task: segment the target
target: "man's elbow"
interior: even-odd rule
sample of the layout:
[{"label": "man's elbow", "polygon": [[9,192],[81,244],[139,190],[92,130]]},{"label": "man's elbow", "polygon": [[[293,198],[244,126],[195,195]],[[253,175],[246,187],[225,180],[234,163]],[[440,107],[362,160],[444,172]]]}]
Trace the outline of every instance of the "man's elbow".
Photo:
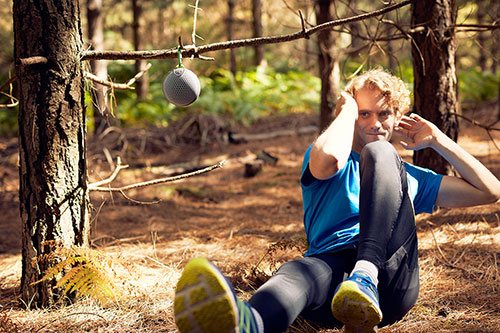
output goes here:
[{"label": "man's elbow", "polygon": [[339,165],[339,161],[333,157],[317,159],[313,159],[311,155],[311,159],[309,163],[309,166],[311,173],[316,179],[323,180],[330,178],[337,173],[338,170],[340,170]]}]

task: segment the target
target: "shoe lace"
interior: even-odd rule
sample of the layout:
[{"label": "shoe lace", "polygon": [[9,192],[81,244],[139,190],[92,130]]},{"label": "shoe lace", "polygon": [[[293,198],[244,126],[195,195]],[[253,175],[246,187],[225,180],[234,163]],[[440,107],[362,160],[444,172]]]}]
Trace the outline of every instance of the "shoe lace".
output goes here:
[{"label": "shoe lace", "polygon": [[257,324],[251,309],[249,305],[242,301],[237,298],[237,303],[239,315],[239,333],[257,333],[258,331]]}]

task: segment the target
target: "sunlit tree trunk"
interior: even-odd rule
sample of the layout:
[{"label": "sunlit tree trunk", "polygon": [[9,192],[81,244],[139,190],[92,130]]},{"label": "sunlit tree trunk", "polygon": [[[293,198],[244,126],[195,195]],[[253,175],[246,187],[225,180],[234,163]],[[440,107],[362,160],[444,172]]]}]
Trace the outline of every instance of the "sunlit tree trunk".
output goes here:
[{"label": "sunlit tree trunk", "polygon": [[[252,0],[252,11],[253,17],[252,22],[253,38],[263,37],[262,18],[262,5],[261,0]],[[264,45],[258,45],[254,47],[254,66],[260,66],[264,59]]]},{"label": "sunlit tree trunk", "polygon": [[[142,4],[141,0],[132,0],[133,14],[133,35],[134,49],[140,51],[138,50],[143,50],[142,35]],[[137,97],[144,100],[147,96],[149,87],[149,77],[147,71],[141,78],[137,80],[135,85]],[[135,65],[135,69],[136,73],[142,72],[146,68],[147,64],[147,60],[136,60]]]},{"label": "sunlit tree trunk", "polygon": [[[84,104],[84,82],[80,59],[83,47],[79,4],[78,0],[15,0],[13,5],[15,62],[19,88],[19,176],[20,211],[22,223],[22,268],[21,291],[25,305],[49,306],[58,296],[53,289],[54,281],[32,285],[41,278],[47,266],[45,261],[32,264],[32,259],[49,253],[50,247],[46,242],[54,240],[65,246],[88,244],[89,218],[89,201],[87,185],[86,148],[86,118]],[[47,63],[28,66],[21,66],[20,59],[34,56],[47,57]]]},{"label": "sunlit tree trunk", "polygon": [[[228,40],[233,40],[234,38],[234,0],[228,0],[228,13],[226,25],[227,27],[227,36]],[[235,77],[237,72],[236,54],[236,50],[232,48],[232,49],[229,50],[230,70],[233,74]]]},{"label": "sunlit tree trunk", "polygon": [[[87,0],[87,7],[88,35],[89,39],[90,49],[95,50],[104,50],[103,22],[102,7],[102,0]],[[94,133],[97,134],[102,133],[109,125],[108,112],[106,98],[107,87],[95,83],[90,90],[92,98],[92,102],[94,118]],[[107,65],[105,60],[91,60],[90,63],[92,73],[103,80],[107,80]]]},{"label": "sunlit tree trunk", "polygon": [[[330,124],[333,119],[333,112],[339,88],[340,77],[339,62],[339,56],[335,47],[335,39],[333,33],[328,30],[319,31],[317,39],[319,52],[318,58],[319,68],[319,75],[321,79],[321,93],[320,116],[320,130],[324,129]],[[317,25],[318,24],[334,20],[331,14],[331,6],[334,0],[316,0],[315,7]]]},{"label": "sunlit tree trunk", "polygon": [[[456,16],[456,8],[453,0],[414,0],[411,7],[412,15],[411,24],[412,28],[423,28],[422,32],[413,33],[412,53],[414,74],[414,107],[416,112],[434,123],[447,135],[456,141],[458,136],[458,125],[457,116],[453,114],[457,111],[457,78],[455,66],[455,53],[457,46],[454,27]],[[437,153],[431,149],[426,149],[415,152],[413,159],[415,164],[429,168],[439,173],[446,174],[450,173],[450,165]]]},{"label": "sunlit tree trunk", "polygon": [[[486,43],[486,37],[484,31],[478,31],[477,36],[477,41],[479,45],[479,65],[482,72],[487,71],[487,58],[486,54],[487,50]],[[482,2],[478,4],[477,14],[476,12],[478,24],[485,24],[485,16],[488,9],[483,0]]]}]

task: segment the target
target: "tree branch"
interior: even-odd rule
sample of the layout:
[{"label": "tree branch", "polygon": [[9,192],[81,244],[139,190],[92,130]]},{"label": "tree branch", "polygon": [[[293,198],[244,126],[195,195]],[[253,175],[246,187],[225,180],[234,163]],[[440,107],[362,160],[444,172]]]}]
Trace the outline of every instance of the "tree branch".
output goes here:
[{"label": "tree branch", "polygon": [[[224,42],[219,42],[196,47],[194,45],[186,46],[181,51],[182,56],[188,57],[197,55],[208,52],[235,48],[278,43],[291,41],[307,37],[320,31],[332,28],[332,27],[366,19],[384,14],[410,4],[411,0],[405,0],[401,2],[375,11],[347,18],[327,22],[308,29],[303,29],[300,31],[286,35],[236,40]],[[117,60],[164,59],[173,58],[177,57],[177,48],[165,50],[135,51],[86,51],[82,53],[81,60],[96,60],[100,59]]]},{"label": "tree branch", "polygon": [[133,84],[141,77],[143,76],[145,72],[151,68],[151,63],[148,63],[146,67],[140,72],[138,73],[131,79],[125,83],[116,83],[100,79],[95,75],[89,72],[84,71],[85,78],[102,85],[112,88],[117,89],[128,90],[132,90],[136,89],[131,85]]},{"label": "tree branch", "polygon": [[455,112],[450,112],[451,115],[457,116],[469,122],[474,125],[484,129],[488,131],[500,131],[500,128],[493,127],[492,125],[484,125],[474,120]]},{"label": "tree branch", "polygon": [[486,130],[489,138],[490,139],[497,150],[500,151],[500,148],[495,141],[494,137],[492,136],[491,131],[500,131],[500,128],[496,128],[492,126],[498,122],[493,123],[493,125],[484,125],[475,121],[475,120],[469,118],[455,112],[450,112],[451,115],[454,115],[467,121],[474,125],[484,129]]},{"label": "tree branch", "polygon": [[9,104],[0,104],[0,107],[11,108],[17,106],[19,104],[19,100],[10,94],[5,93],[1,91],[0,92],[0,93],[10,98],[11,99],[11,103]]},{"label": "tree branch", "polygon": [[459,31],[478,31],[495,30],[500,28],[500,24],[490,24],[492,25],[484,24],[458,24],[453,26],[456,28],[470,28],[470,30],[469,29],[457,30]]},{"label": "tree branch", "polygon": [[177,176],[161,178],[139,183],[129,185],[117,188],[108,187],[90,186],[88,187],[89,191],[110,192],[119,192],[121,193],[128,190],[133,189],[164,183],[175,181],[187,178],[209,172],[217,168],[222,168],[225,161],[222,161],[216,164],[193,172],[182,174]]},{"label": "tree branch", "polygon": [[40,56],[32,56],[34,57],[22,58],[20,60],[20,64],[23,66],[28,66],[38,64],[45,64],[49,61],[48,60],[46,57]]},{"label": "tree branch", "polygon": [[116,83],[101,79],[89,72],[85,71],[84,74],[85,78],[101,85],[109,87],[114,89],[125,90],[134,90],[135,88],[127,84],[121,83]]},{"label": "tree branch", "polygon": [[3,84],[0,88],[0,91],[3,91],[6,87],[10,85],[16,80],[17,80],[17,76],[14,76],[10,77],[8,81]]},{"label": "tree branch", "polygon": [[121,159],[119,156],[117,159],[117,164],[114,170],[110,176],[109,177],[105,179],[88,185],[89,190],[92,190],[93,188],[97,188],[103,185],[110,184],[116,177],[121,170],[126,168],[129,166],[127,165],[122,165],[121,163]]},{"label": "tree branch", "polygon": [[0,107],[3,108],[11,108],[16,106],[19,104],[19,100],[13,96],[9,93],[6,93],[2,91],[8,86],[10,86],[10,90],[12,93],[12,84],[17,78],[17,76],[12,76],[14,77],[10,77],[9,80],[0,87],[0,94],[2,94],[10,98],[11,102],[12,103],[6,104],[0,104]]}]

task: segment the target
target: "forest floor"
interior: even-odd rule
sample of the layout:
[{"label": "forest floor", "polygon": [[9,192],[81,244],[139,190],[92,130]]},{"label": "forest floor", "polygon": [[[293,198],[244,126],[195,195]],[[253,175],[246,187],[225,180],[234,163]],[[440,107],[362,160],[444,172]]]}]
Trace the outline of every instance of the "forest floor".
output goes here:
[{"label": "forest floor", "polygon": [[[21,270],[21,226],[19,214],[17,158],[17,138],[0,138],[0,307],[0,332],[176,332],[173,314],[174,287],[188,259],[200,256],[208,257],[227,274],[241,297],[246,298],[285,261],[301,256],[304,249],[303,213],[299,180],[303,153],[317,134],[299,134],[237,144],[210,141],[210,130],[205,130],[203,145],[172,140],[165,129],[111,131],[103,137],[90,137],[88,154],[90,182],[101,180],[111,173],[111,167],[106,156],[121,156],[123,163],[131,165],[120,172],[112,186],[126,185],[169,175],[172,169],[166,166],[186,167],[186,163],[203,167],[226,159],[224,167],[196,177],[128,191],[127,196],[142,202],[161,201],[152,205],[137,204],[117,194],[92,192],[91,244],[93,248],[121,262],[128,262],[127,270],[117,270],[121,288],[121,299],[104,306],[91,299],[82,299],[70,305],[54,305],[51,309],[27,310],[27,305],[19,301]],[[417,217],[421,279],[420,294],[417,305],[399,322],[379,332],[500,332],[500,203],[473,208],[455,209],[438,209],[432,214],[422,214]],[[484,130],[463,121],[459,143],[500,177],[500,154]],[[266,133],[316,124],[317,115],[297,115],[264,119],[249,127],[238,131],[248,133]],[[265,151],[278,159],[276,163],[264,163],[261,172],[252,177],[244,177],[244,163]],[[299,318],[287,332],[335,332],[339,330],[316,329],[309,323]],[[181,123],[183,132],[214,125],[205,118]],[[485,125],[492,122],[492,112],[486,111],[467,114]],[[398,148],[405,159],[411,161],[411,154]],[[496,142],[500,144],[500,132],[492,132]]]}]

